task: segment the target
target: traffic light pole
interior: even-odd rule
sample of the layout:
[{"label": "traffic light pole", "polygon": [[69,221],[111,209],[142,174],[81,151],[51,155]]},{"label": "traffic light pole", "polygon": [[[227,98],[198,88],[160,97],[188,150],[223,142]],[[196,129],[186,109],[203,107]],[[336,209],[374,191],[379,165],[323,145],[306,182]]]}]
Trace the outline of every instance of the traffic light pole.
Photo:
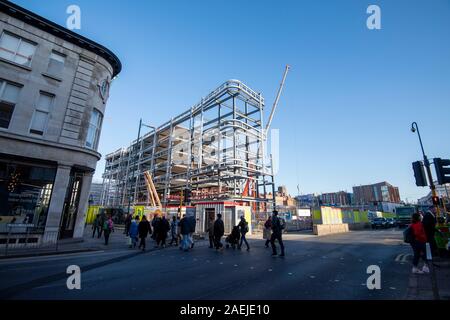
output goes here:
[{"label": "traffic light pole", "polygon": [[[418,136],[424,161],[424,166],[425,166],[432,194],[432,198],[433,197],[437,196],[436,189],[433,179],[431,170],[430,163],[425,153],[418,125],[416,122],[413,122],[411,126],[411,130],[413,133],[417,131]],[[439,205],[435,205],[437,214],[437,217],[440,217],[440,210]]]}]

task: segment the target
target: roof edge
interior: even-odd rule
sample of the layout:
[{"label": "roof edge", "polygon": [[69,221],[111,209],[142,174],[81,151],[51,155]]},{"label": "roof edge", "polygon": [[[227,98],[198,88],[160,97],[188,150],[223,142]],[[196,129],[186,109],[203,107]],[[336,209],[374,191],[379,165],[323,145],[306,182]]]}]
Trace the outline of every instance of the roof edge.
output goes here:
[{"label": "roof edge", "polygon": [[92,52],[100,56],[109,62],[113,69],[113,78],[121,72],[122,65],[118,57],[111,51],[105,47],[89,39],[70,30],[34,13],[16,4],[6,0],[0,0],[0,11],[35,27],[67,41]]}]

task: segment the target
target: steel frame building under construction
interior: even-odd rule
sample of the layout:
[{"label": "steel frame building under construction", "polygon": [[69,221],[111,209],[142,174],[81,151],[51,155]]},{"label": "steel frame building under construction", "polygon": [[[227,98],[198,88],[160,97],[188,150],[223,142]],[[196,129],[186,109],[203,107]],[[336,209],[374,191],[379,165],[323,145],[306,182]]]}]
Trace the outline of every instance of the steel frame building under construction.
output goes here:
[{"label": "steel frame building under construction", "polygon": [[270,192],[273,196],[275,187],[272,168],[266,155],[267,132],[264,126],[264,99],[261,94],[256,92],[238,80],[228,80],[187,111],[171,119],[157,128],[151,127],[151,131],[131,142],[129,147],[120,149],[107,155],[103,178],[102,205],[108,207],[125,207],[131,205],[156,205],[147,181],[149,175],[163,207],[179,205],[182,200],[183,190],[191,190],[193,204],[197,201],[232,201],[253,206],[256,210],[269,209],[263,204],[268,202],[266,195]]}]

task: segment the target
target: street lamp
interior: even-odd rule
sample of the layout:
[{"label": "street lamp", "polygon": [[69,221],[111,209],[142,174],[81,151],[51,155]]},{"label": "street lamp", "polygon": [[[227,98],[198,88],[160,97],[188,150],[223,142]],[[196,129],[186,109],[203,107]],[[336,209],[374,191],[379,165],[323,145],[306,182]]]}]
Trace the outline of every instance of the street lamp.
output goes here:
[{"label": "street lamp", "polygon": [[[420,133],[419,128],[417,122],[413,122],[411,125],[411,129],[412,133],[413,133],[417,132],[424,161],[424,166],[425,166],[432,194],[433,197],[437,195],[436,192],[434,183],[431,171],[430,163],[425,153]],[[440,212],[439,207],[440,206],[436,205],[437,213],[438,218],[440,216]]]}]

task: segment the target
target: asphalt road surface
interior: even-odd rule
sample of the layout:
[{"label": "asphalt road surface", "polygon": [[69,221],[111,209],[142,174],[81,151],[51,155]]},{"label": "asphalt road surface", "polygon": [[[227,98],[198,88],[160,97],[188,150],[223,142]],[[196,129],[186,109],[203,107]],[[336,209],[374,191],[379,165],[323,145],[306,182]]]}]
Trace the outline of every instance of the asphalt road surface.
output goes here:
[{"label": "asphalt road surface", "polygon": [[[174,247],[142,253],[137,250],[128,249],[46,257],[21,258],[0,260],[0,298],[5,299],[190,299],[194,300],[213,299],[260,299],[264,300],[307,299],[403,299],[406,293],[410,271],[410,247],[402,243],[402,231],[391,230],[369,230],[322,237],[303,235],[285,235],[286,257],[271,257],[271,250],[264,248],[264,240],[250,240],[251,251],[226,249],[220,252],[208,248],[206,242],[198,243],[191,252],[183,252]],[[69,265],[78,265],[81,269],[81,290],[69,290],[66,285],[67,277],[66,270]],[[381,271],[381,290],[368,290],[366,283],[368,277],[367,268],[371,265],[378,265]]]}]

